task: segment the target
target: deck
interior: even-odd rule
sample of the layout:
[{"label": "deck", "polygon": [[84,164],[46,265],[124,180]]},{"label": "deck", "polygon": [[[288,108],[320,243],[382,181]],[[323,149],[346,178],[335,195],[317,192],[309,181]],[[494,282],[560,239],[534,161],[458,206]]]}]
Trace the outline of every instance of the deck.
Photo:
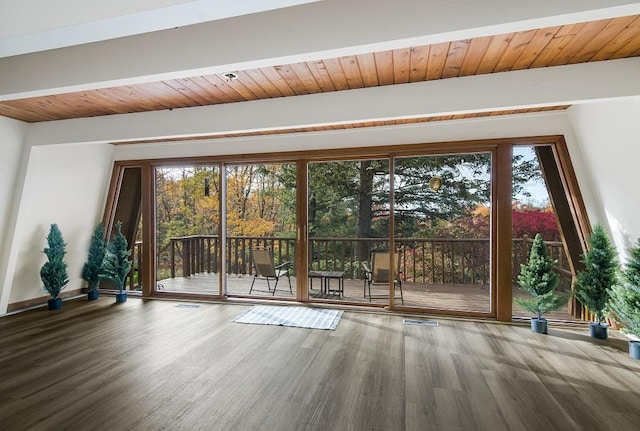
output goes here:
[{"label": "deck", "polygon": [[[402,286],[405,306],[423,308],[467,312],[490,312],[489,285],[455,284],[436,284],[405,282]],[[375,304],[385,305],[389,302],[387,291],[383,286],[372,286],[372,300],[363,295],[364,280],[344,279],[344,296],[335,291],[338,286],[338,280],[330,280],[330,293],[321,292],[320,280],[314,279],[309,294],[311,300],[326,301],[342,301],[350,303]],[[249,294],[253,276],[229,275],[227,279],[227,291],[229,296],[249,296],[262,299],[277,298],[295,299],[296,285],[296,277],[291,277],[291,294],[286,278],[280,278],[275,295],[268,290],[266,281],[262,279],[256,280],[253,291]],[[219,275],[214,273],[199,273],[190,276],[165,279],[158,282],[158,291],[190,294],[219,295]],[[565,308],[545,315],[547,318],[570,321],[577,320],[569,314]],[[530,313],[521,309],[514,304],[513,315],[519,317],[530,317]],[[524,295],[515,285],[513,296]],[[401,304],[399,292],[396,292],[396,304]]]}]

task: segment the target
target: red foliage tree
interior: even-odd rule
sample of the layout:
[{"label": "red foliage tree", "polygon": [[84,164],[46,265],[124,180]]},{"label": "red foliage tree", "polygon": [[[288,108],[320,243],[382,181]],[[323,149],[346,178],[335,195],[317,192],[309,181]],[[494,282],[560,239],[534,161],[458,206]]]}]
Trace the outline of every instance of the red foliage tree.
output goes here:
[{"label": "red foliage tree", "polygon": [[560,236],[554,212],[537,209],[530,209],[514,208],[513,213],[513,238],[521,238],[524,234],[532,238],[539,232],[544,241],[560,241]]}]

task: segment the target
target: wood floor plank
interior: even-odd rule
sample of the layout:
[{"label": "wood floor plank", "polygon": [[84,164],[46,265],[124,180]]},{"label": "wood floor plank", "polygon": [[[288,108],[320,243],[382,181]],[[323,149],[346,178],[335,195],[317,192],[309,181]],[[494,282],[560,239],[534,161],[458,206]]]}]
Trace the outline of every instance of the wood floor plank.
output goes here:
[{"label": "wood floor plank", "polygon": [[115,307],[112,297],[104,296],[98,302],[66,301],[59,313],[38,309],[0,318],[0,430],[49,430],[53,429],[112,430],[447,430],[634,429],[640,419],[640,362],[629,359],[624,338],[613,330],[609,340],[590,340],[587,327],[552,327],[549,335],[533,334],[527,326],[438,317],[423,317],[438,322],[439,326],[404,325],[399,314],[346,311],[335,331],[241,324],[232,321],[251,305],[203,302],[184,307],[173,301],[132,299]]}]

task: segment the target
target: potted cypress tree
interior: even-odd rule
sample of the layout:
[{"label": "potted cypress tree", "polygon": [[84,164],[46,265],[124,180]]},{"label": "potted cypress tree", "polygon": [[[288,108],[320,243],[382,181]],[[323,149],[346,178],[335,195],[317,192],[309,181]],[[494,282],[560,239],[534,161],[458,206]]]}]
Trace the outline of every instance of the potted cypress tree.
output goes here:
[{"label": "potted cypress tree", "polygon": [[42,251],[47,255],[47,260],[41,268],[40,275],[42,281],[45,288],[52,298],[48,300],[48,306],[49,310],[59,310],[62,306],[62,301],[59,295],[68,282],[67,263],[63,260],[66,253],[64,240],[57,224],[52,224],[47,239],[48,246]]},{"label": "potted cypress tree", "polygon": [[640,359],[640,239],[638,239],[635,247],[630,250],[630,257],[622,274],[621,283],[615,285],[610,291],[610,298],[608,304],[609,316],[615,321],[621,324],[623,332],[629,336],[629,352],[631,357],[635,359]]},{"label": "potted cypress tree", "polygon": [[609,298],[609,291],[616,283],[618,266],[616,254],[602,226],[597,224],[588,241],[588,249],[583,257],[584,269],[578,272],[575,287],[575,294],[579,301],[595,314],[596,322],[590,322],[590,337],[607,340],[608,332],[608,325],[604,322],[606,305]]},{"label": "potted cypress tree", "polygon": [[100,274],[106,251],[106,243],[104,239],[104,234],[105,230],[104,225],[101,223],[95,227],[90,243],[87,259],[82,269],[82,279],[87,282],[87,299],[91,301],[99,299],[99,292]]},{"label": "potted cypress tree", "polygon": [[127,294],[124,289],[124,285],[126,277],[129,273],[132,265],[129,259],[131,252],[128,248],[128,243],[121,231],[121,222],[117,222],[115,226],[116,232],[112,241],[107,246],[106,252],[100,273],[100,278],[110,280],[118,289],[116,296],[116,303],[121,303],[127,301]]},{"label": "potted cypress tree", "polygon": [[523,290],[533,296],[533,298],[515,298],[514,302],[524,309],[532,313],[536,313],[537,317],[531,317],[531,330],[538,333],[544,334],[548,334],[548,323],[546,319],[542,317],[543,314],[557,309],[567,301],[567,298],[554,292],[559,283],[559,275],[554,269],[557,265],[557,261],[548,257],[545,244],[539,232],[535,237],[527,264],[521,264],[521,270],[518,276],[518,283]]}]

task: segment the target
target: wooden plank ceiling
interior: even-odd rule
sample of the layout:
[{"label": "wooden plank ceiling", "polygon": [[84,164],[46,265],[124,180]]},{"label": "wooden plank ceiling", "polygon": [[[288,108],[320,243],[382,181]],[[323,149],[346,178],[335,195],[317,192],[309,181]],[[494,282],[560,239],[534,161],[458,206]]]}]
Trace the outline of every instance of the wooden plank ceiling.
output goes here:
[{"label": "wooden plank ceiling", "polygon": [[[219,104],[344,90],[449,78],[640,56],[640,15],[630,16],[443,43],[300,63],[237,71],[237,79],[230,80],[220,75],[209,75],[88,91],[0,102],[0,115],[28,122],[36,122]],[[449,116],[407,120],[412,122],[456,119]],[[377,124],[358,124],[346,127],[369,127]],[[562,109],[567,107],[551,107],[546,109]],[[517,112],[504,111],[493,115]]]}]

